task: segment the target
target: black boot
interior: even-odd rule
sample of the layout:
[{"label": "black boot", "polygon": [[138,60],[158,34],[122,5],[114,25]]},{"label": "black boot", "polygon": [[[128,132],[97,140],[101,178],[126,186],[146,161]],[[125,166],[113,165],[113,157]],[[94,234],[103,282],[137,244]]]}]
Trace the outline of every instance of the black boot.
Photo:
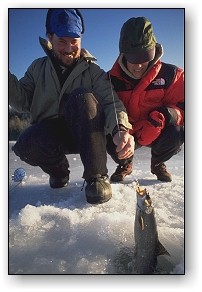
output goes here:
[{"label": "black boot", "polygon": [[63,178],[59,178],[51,176],[50,175],[49,181],[50,187],[53,188],[61,188],[67,186],[69,182],[69,176],[67,176]]},{"label": "black boot", "polygon": [[87,185],[85,188],[85,192],[87,200],[88,203],[93,204],[101,204],[106,202],[110,200],[112,196],[112,191],[111,186],[107,175],[103,176],[99,175],[97,176],[92,178],[88,180],[87,181]]},{"label": "black boot", "polygon": [[69,164],[66,158],[65,158],[63,162],[56,166],[48,169],[43,169],[50,175],[49,182],[51,188],[61,188],[67,186],[69,182],[69,176],[70,172],[68,168],[69,168]]}]

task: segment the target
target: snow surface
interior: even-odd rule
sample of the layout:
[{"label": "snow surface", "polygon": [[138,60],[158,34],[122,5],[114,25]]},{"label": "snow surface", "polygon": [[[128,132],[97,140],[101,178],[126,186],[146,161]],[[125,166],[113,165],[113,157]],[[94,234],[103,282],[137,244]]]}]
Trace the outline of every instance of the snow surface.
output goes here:
[{"label": "snow surface", "polygon": [[[9,274],[125,274],[129,274],[128,265],[133,260],[134,244],[134,223],[136,204],[135,182],[137,178],[140,185],[146,187],[150,194],[155,210],[159,239],[169,252],[170,256],[158,256],[157,274],[184,274],[184,149],[168,161],[166,164],[173,177],[172,183],[165,183],[158,181],[150,171],[150,149],[144,147],[135,151],[134,166],[134,172],[122,183],[112,184],[113,196],[111,200],[105,204],[94,206],[86,202],[84,188],[81,192],[83,181],[82,177],[83,169],[79,155],[67,155],[70,165],[70,183],[68,187],[56,190],[49,188],[48,177],[39,167],[33,167],[23,162],[10,150],[14,142],[9,142],[9,149],[9,236]],[[14,170],[19,167],[23,167],[26,172],[26,178],[21,184],[15,187],[17,183],[13,182],[11,178]],[[116,164],[108,156],[108,164],[109,176],[115,170]]]}]

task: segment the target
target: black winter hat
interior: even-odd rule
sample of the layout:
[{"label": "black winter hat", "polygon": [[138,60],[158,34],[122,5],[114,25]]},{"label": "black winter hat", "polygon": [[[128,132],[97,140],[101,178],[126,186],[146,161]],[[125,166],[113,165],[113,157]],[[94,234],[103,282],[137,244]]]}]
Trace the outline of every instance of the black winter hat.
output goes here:
[{"label": "black winter hat", "polygon": [[153,30],[152,25],[150,21],[144,17],[136,17],[131,18],[123,24],[120,34],[119,47],[120,53],[123,53],[127,61],[134,64],[138,64],[150,61],[154,59],[155,54],[155,50],[156,40]]}]

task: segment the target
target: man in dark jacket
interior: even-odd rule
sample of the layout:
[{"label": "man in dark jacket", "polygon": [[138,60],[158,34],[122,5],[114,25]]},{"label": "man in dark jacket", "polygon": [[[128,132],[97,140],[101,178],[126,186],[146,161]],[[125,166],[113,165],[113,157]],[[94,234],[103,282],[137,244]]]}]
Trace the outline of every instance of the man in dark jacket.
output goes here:
[{"label": "man in dark jacket", "polygon": [[[23,78],[18,80],[14,74],[9,74],[9,91],[10,105],[19,112],[30,112],[32,125],[22,133],[13,148],[15,154],[30,165],[38,166],[50,176],[49,183],[52,188],[60,188],[66,186],[69,181],[69,164],[65,154],[79,153],[84,167],[83,177],[87,183],[85,190],[87,201],[93,204],[105,203],[112,197],[112,192],[108,177],[106,147],[106,132],[111,136],[116,146],[116,150],[120,159],[129,158],[134,152],[134,138],[127,132],[131,128],[125,108],[116,94],[112,92],[110,82],[106,80],[105,73],[95,62],[95,58],[86,50],[81,48],[81,36],[85,30],[82,15],[78,9],[48,9],[46,24],[46,30],[48,41],[40,38],[40,42],[47,56],[34,61],[28,69]],[[115,104],[117,113],[113,110]]]},{"label": "man in dark jacket", "polygon": [[[120,54],[114,65],[109,73],[115,90],[127,109],[129,120],[133,127],[130,133],[134,136],[136,144],[136,149],[142,146],[146,146],[151,148],[151,172],[156,175],[159,180],[168,182],[172,180],[171,174],[167,170],[164,162],[168,160],[179,151],[184,141],[184,74],[183,70],[173,65],[164,63],[160,59],[163,54],[163,50],[162,45],[158,44],[154,35],[152,25],[150,21],[143,17],[134,17],[125,22],[121,30],[119,46]],[[113,142],[108,136],[108,151],[118,166],[115,172],[111,177],[111,181],[122,181],[126,175],[132,174],[132,158],[120,160],[117,156]]]}]

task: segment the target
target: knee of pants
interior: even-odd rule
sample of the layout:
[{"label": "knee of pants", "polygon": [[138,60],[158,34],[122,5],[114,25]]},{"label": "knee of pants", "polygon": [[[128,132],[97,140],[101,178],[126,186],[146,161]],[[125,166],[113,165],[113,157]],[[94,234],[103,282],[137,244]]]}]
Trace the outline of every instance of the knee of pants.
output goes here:
[{"label": "knee of pants", "polygon": [[36,156],[37,158],[39,152],[37,140],[33,139],[28,127],[28,129],[23,132],[18,139],[16,143],[12,148],[16,155],[19,156],[21,160],[32,163],[34,165],[35,165],[34,162],[36,160]]},{"label": "knee of pants", "polygon": [[31,149],[28,144],[24,141],[22,140],[18,140],[15,145],[14,145],[12,149],[13,149],[14,153],[19,157],[20,157],[20,159],[24,161],[28,161],[30,159],[31,153]]},{"label": "knee of pants", "polygon": [[82,88],[80,88],[75,90],[70,94],[68,96],[64,97],[64,102],[63,111],[65,118],[66,122],[70,125],[70,128],[74,126],[76,122],[80,128],[82,125],[82,127],[86,125],[85,122],[90,123],[90,125],[97,125],[99,129],[101,125],[102,126],[104,131],[104,112],[101,105],[98,100],[94,94]]},{"label": "knee of pants", "polygon": [[84,102],[85,110],[87,114],[89,119],[95,119],[97,115],[98,116],[103,113],[103,112],[102,108],[100,104],[96,98],[92,93],[86,93],[84,96]]},{"label": "knee of pants", "polygon": [[168,138],[171,142],[172,143],[175,145],[180,147],[184,142],[184,126],[169,126],[167,132]]},{"label": "knee of pants", "polygon": [[159,149],[159,150],[163,148],[169,148],[173,147],[177,149],[178,148],[184,143],[184,126],[169,126],[164,129],[158,139],[153,142],[152,144],[152,148]]}]

